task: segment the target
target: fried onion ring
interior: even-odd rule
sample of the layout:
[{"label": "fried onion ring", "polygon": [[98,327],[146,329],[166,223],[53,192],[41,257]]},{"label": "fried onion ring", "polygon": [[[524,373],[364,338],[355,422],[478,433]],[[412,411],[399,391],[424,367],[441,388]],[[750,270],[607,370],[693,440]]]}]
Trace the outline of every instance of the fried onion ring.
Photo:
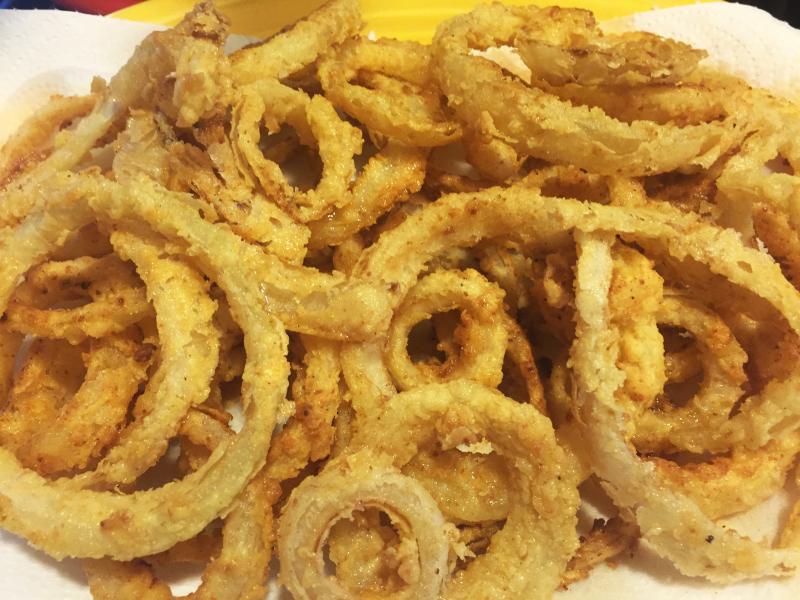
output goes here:
[{"label": "fried onion ring", "polygon": [[590,11],[556,7],[539,8],[539,14],[528,14],[524,28],[516,35],[515,44],[522,59],[534,77],[543,79],[554,85],[574,83],[584,86],[612,85],[622,87],[639,86],[645,84],[663,84],[679,82],[692,72],[700,60],[706,57],[707,53],[680,42],[645,32],[632,32],[604,35]]},{"label": "fried onion ring", "polygon": [[326,95],[338,107],[365,125],[371,131],[411,146],[433,147],[451,143],[461,136],[461,126],[446,117],[441,105],[440,94],[434,83],[429,48],[415,42],[386,39],[373,41],[363,38],[352,38],[342,44],[333,52],[322,59],[318,67],[319,78]]},{"label": "fried onion ring", "polygon": [[97,457],[113,441],[124,424],[129,405],[146,377],[147,369],[155,350],[153,346],[139,344],[124,336],[109,336],[101,340],[93,341],[84,359],[86,363],[85,381],[78,391],[60,407],[50,422],[40,422],[38,431],[32,432],[16,450],[16,455],[22,463],[44,475],[85,468],[90,460]]},{"label": "fried onion ring", "polygon": [[71,483],[83,486],[112,485],[132,482],[159,459],[167,449],[169,441],[177,432],[181,422],[191,407],[204,401],[209,393],[209,383],[214,373],[219,353],[219,337],[212,321],[217,305],[207,294],[208,288],[201,275],[179,259],[160,257],[162,250],[157,243],[121,231],[112,234],[112,244],[118,252],[135,263],[155,307],[160,343],[160,364],[132,411],[133,420],[121,433],[117,443],[100,462],[94,471],[78,477]]},{"label": "fried onion ring", "polygon": [[[363,142],[360,131],[339,117],[330,101],[323,96],[308,97],[304,92],[292,89],[276,81],[262,80],[241,91],[242,101],[234,108],[233,135],[242,162],[249,166],[267,196],[299,221],[306,222],[319,219],[335,208],[341,208],[351,201],[349,190],[356,171],[353,157],[360,153]],[[315,188],[305,192],[289,184],[279,165],[265,157],[259,146],[262,119],[273,133],[285,122],[293,126],[300,136],[301,144],[318,146],[323,168],[321,179]]]},{"label": "fried onion ring", "polygon": [[487,113],[494,126],[519,154],[561,163],[568,163],[600,173],[636,176],[670,171],[680,168],[709,166],[742,138],[742,127],[734,114],[723,121],[678,127],[670,124],[661,125],[644,121],[624,123],[611,118],[599,109],[573,105],[516,79],[505,76],[499,66],[483,58],[469,55],[470,48],[482,49],[514,42],[518,33],[542,17],[542,9],[534,7],[509,7],[496,4],[479,7],[466,15],[455,17],[439,26],[433,44],[434,68],[438,81],[452,108],[463,123],[476,123]]},{"label": "fried onion ring", "polygon": [[[423,446],[438,441],[443,449],[476,443],[487,445],[505,461],[509,471],[509,512],[504,528],[493,536],[489,550],[448,581],[442,598],[546,597],[558,587],[560,575],[577,546],[576,515],[578,505],[577,476],[555,439],[550,421],[531,406],[514,402],[495,391],[465,380],[458,380],[445,384],[433,384],[396,395],[380,410],[366,416],[351,444],[355,450],[364,446],[391,455],[395,465],[402,467],[410,462]],[[507,578],[511,560],[518,577]]]},{"label": "fried onion ring", "polygon": [[[497,286],[492,284],[474,270],[460,271],[437,271],[420,280],[409,292],[396,312],[388,333],[385,352],[387,366],[401,390],[407,390],[423,384],[466,378],[494,388],[501,383],[503,362],[508,342],[508,333],[504,324],[503,291]],[[408,340],[413,326],[437,313],[443,313],[455,309],[461,310],[462,327],[456,329],[456,338],[461,351],[456,355],[449,355],[444,363],[414,363],[408,353]]]},{"label": "fried onion ring", "polygon": [[[195,535],[230,506],[236,496],[263,464],[279,404],[284,396],[288,369],[285,359],[286,337],[280,323],[268,313],[252,280],[243,281],[240,269],[227,269],[224,260],[215,260],[218,255],[237,255],[242,241],[208,254],[205,266],[223,290],[227,291],[232,310],[245,335],[245,344],[248,360],[243,377],[243,393],[246,409],[244,426],[231,442],[216,450],[202,468],[180,480],[155,489],[129,495],[85,490],[69,490],[60,482],[48,482],[22,467],[8,451],[0,448],[0,480],[2,484],[0,520],[4,528],[23,536],[55,557],[76,556],[96,558],[107,556],[120,560],[157,553]],[[18,277],[63,239],[63,231],[75,228],[70,224],[88,217],[73,203],[59,211],[54,207],[41,214],[34,213],[11,234],[9,260],[0,265],[0,306],[4,309]],[[35,242],[14,250],[14,235],[32,236]],[[147,213],[146,209],[119,198],[120,202],[128,206],[131,216]],[[93,201],[102,196],[107,201],[106,208],[115,209],[113,198],[94,189]],[[64,517],[55,521],[48,516],[58,513]]]},{"label": "fried onion ring", "polygon": [[389,515],[394,525],[412,546],[400,567],[406,576],[407,585],[394,598],[438,598],[448,573],[450,542],[447,525],[434,501],[423,487],[394,468],[389,457],[363,450],[356,453],[343,455],[329,462],[319,475],[306,478],[293,492],[284,508],[279,522],[278,543],[282,582],[297,599],[326,598],[355,598],[336,579],[325,575],[322,548],[333,525],[341,519],[350,518],[353,512],[368,507],[380,508]]},{"label": "fried onion ring", "polygon": [[687,497],[669,487],[653,464],[640,460],[626,440],[630,412],[615,396],[624,379],[623,373],[615,365],[619,332],[609,325],[608,294],[612,274],[611,239],[608,235],[579,233],[580,254],[577,275],[576,302],[578,309],[578,334],[571,352],[577,384],[578,409],[584,423],[592,422],[592,428],[583,428],[592,449],[592,464],[599,477],[605,481],[604,487],[618,506],[632,511],[644,537],[660,555],[670,559],[683,573],[704,576],[714,581],[722,582],[762,576],[766,574],[789,576],[800,563],[800,553],[767,548],[713,522]]},{"label": "fried onion ring", "polygon": [[657,409],[643,412],[637,422],[637,431],[633,439],[638,447],[645,451],[663,450],[665,445],[696,453],[709,452],[723,452],[727,450],[725,442],[717,432],[724,433],[726,424],[734,407],[743,394],[742,385],[747,379],[743,369],[748,357],[723,320],[701,303],[679,296],[665,296],[656,316],[661,324],[684,329],[694,336],[702,364],[703,378],[697,394],[681,407],[676,407],[667,402],[661,403]]},{"label": "fried onion ring", "polygon": [[[26,281],[16,289],[7,309],[7,318],[11,327],[21,333],[42,337],[67,339],[71,344],[76,344],[88,337],[99,338],[123,331],[152,313],[143,288],[131,266],[112,254],[101,258],[83,257],[68,261],[44,263],[31,270],[26,277]],[[58,304],[74,302],[88,297],[91,302],[74,308],[59,307]]]},{"label": "fried onion ring", "polygon": [[267,78],[283,79],[311,64],[326,50],[333,44],[338,43],[357,33],[361,26],[361,15],[357,0],[330,0],[321,7],[287,31],[279,33],[261,44],[239,50],[231,56],[234,78],[237,83],[241,85]]}]

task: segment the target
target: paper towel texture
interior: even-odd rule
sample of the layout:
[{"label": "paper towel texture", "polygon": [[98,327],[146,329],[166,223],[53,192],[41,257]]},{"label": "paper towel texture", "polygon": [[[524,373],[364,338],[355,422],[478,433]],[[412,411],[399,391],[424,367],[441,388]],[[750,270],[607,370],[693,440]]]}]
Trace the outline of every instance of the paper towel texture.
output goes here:
[{"label": "paper towel texture", "polygon": [[[110,77],[127,59],[136,43],[156,27],[150,25],[54,11],[30,12],[0,11],[0,144],[17,126],[21,119],[35,111],[52,94],[86,94],[93,76]],[[796,74],[800,49],[800,32],[758,10],[743,5],[712,3],[642,13],[609,23],[611,29],[643,29],[685,41],[710,52],[710,61],[755,83],[792,97],[800,97],[800,77]],[[793,600],[800,597],[800,578],[752,582],[723,588],[685,577],[641,547],[634,558],[623,558],[615,570],[604,565],[593,572],[589,580],[575,584],[567,591],[556,594],[560,600],[586,599],[601,600],[676,600],[680,599],[721,600],[747,599]],[[0,530],[0,599],[86,600],[90,597],[78,560],[58,563],[27,547],[26,543]],[[777,528],[789,495],[784,494],[732,524],[745,524],[749,534],[770,537]],[[190,592],[192,583],[185,580],[175,593]]]},{"label": "paper towel texture", "polygon": [[800,31],[754,7],[737,3],[714,2],[645,12],[607,22],[605,28],[649,31],[705,49],[709,52],[708,64],[742,77],[757,86],[766,88],[792,99],[800,99]]}]

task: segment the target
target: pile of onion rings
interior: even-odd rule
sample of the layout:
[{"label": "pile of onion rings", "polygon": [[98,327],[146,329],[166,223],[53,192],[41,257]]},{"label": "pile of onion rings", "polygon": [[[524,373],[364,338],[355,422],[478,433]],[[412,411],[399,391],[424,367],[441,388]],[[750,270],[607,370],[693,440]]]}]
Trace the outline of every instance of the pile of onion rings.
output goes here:
[{"label": "pile of onion rings", "polygon": [[[269,39],[226,55],[227,21],[210,2],[200,2],[175,28],[147,36],[118,74],[80,98],[54,98],[0,149],[0,525],[56,559],[81,557],[95,599],[169,599],[175,596],[159,572],[175,562],[203,565],[202,581],[190,599],[261,599],[267,593],[270,559],[279,559],[278,581],[296,598],[547,598],[643,543],[685,575],[722,583],[795,573],[800,566],[800,500],[790,509],[773,546],[752,539],[724,523],[784,490],[800,455],[800,107],[702,65],[705,52],[648,33],[604,34],[590,13],[580,9],[484,6],[441,23],[430,45],[364,36],[357,0],[331,0],[313,14]],[[609,508],[587,529],[587,488],[604,495]]]}]

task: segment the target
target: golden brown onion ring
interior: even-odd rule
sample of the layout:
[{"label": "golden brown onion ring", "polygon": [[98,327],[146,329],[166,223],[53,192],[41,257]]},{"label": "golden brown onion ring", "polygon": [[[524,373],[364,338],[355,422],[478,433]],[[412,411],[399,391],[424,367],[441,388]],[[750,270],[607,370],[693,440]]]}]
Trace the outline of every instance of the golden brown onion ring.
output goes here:
[{"label": "golden brown onion ring", "polygon": [[698,393],[679,408],[667,402],[662,403],[657,410],[643,412],[638,419],[634,442],[642,451],[659,451],[671,447],[696,453],[709,452],[719,453],[729,449],[725,439],[725,424],[729,419],[734,407],[743,394],[742,385],[748,380],[744,370],[747,355],[723,320],[716,314],[701,303],[682,296],[665,296],[657,312],[657,319],[660,324],[684,329],[693,335],[700,355],[703,377]]},{"label": "golden brown onion ring", "polygon": [[[390,291],[393,305],[398,305],[428,263],[449,247],[472,247],[482,240],[504,237],[538,248],[562,250],[571,246],[569,232],[576,227],[589,231],[615,231],[626,241],[658,246],[676,258],[693,258],[715,273],[767,300],[783,317],[794,332],[800,331],[800,297],[783,276],[778,265],[767,255],[744,246],[736,233],[700,221],[697,217],[660,204],[629,208],[542,197],[537,191],[519,185],[503,189],[493,188],[477,193],[448,195],[412,214],[400,225],[384,233],[376,243],[363,253],[353,271],[353,277],[370,280]],[[800,383],[796,374],[790,374],[768,385],[758,396],[750,399],[747,409],[730,422],[729,443],[745,442],[749,447],[759,447],[797,424],[795,420],[783,418],[794,413],[787,400],[794,393],[789,391]],[[345,347],[342,354],[344,371],[358,413],[361,407],[380,406],[391,393],[391,384],[377,367],[374,349]],[[536,224],[520,229],[519,223]],[[372,365],[359,370],[356,365]]]},{"label": "golden brown onion ring", "polygon": [[494,126],[520,155],[531,156],[559,163],[569,163],[598,173],[637,176],[671,171],[680,168],[708,167],[742,138],[744,128],[734,115],[722,121],[682,127],[643,121],[624,123],[610,117],[598,109],[576,106],[504,74],[498,65],[468,53],[472,48],[483,49],[513,42],[518,32],[540,17],[540,9],[533,7],[506,7],[496,4],[477,8],[470,13],[450,19],[439,26],[433,44],[434,67],[438,82],[461,123],[476,123],[487,113]]},{"label": "golden brown onion ring", "polygon": [[609,320],[608,297],[613,268],[611,249],[613,237],[607,234],[588,234],[578,233],[579,257],[576,281],[576,302],[578,309],[577,337],[571,353],[577,385],[577,403],[582,422],[593,424],[583,429],[592,450],[592,464],[597,475],[605,482],[604,487],[619,508],[633,511],[643,536],[658,554],[672,561],[681,572],[723,582],[768,575],[790,575],[800,563],[800,553],[767,548],[715,523],[705,515],[693,501],[672,489],[653,464],[640,459],[626,439],[630,433],[631,414],[626,404],[615,397],[624,380],[624,374],[615,366],[619,333]]},{"label": "golden brown onion ring", "polygon": [[95,94],[77,97],[65,97],[57,96],[51,97],[49,102],[22,123],[17,131],[0,147],[0,189],[6,187],[7,183],[26,169],[29,164],[37,162],[48,149],[47,145],[53,145],[55,136],[61,127],[91,111],[97,100]]},{"label": "golden brown onion ring", "polygon": [[765,501],[784,487],[787,474],[793,466],[795,458],[800,450],[800,434],[794,432],[781,439],[773,440],[763,447],[754,450],[736,447],[727,455],[715,456],[708,461],[681,465],[672,461],[655,457],[651,459],[656,465],[661,475],[671,486],[693,500],[709,518],[716,519],[745,511]]},{"label": "golden brown onion ring", "polygon": [[409,195],[418,191],[421,187],[425,176],[426,150],[401,145],[390,141],[376,155],[371,157],[353,184],[351,192],[352,198],[348,203],[317,221],[308,224],[311,230],[310,248],[315,249],[330,245],[339,245],[358,232],[375,224],[381,216]]},{"label": "golden brown onion ring", "polygon": [[319,62],[318,73],[325,94],[335,105],[365,125],[370,131],[411,146],[431,147],[445,145],[461,137],[461,128],[458,123],[447,118],[441,105],[441,95],[435,83],[430,66],[430,48],[414,42],[385,39],[371,41],[365,38],[353,38],[346,41]]},{"label": "golden brown onion ring", "polygon": [[[237,257],[243,244],[235,238],[232,243],[216,248],[207,245],[205,269],[227,294],[234,316],[244,332],[248,360],[243,377],[243,394],[246,420],[243,427],[230,443],[215,451],[202,468],[182,479],[159,488],[127,495],[114,493],[67,489],[63,482],[48,482],[20,465],[9,451],[0,448],[0,480],[2,484],[0,520],[4,528],[28,539],[30,543],[55,556],[111,557],[122,560],[159,552],[195,535],[230,506],[236,496],[263,465],[279,405],[284,397],[288,368],[285,360],[286,336],[280,323],[268,313],[256,283],[243,278],[241,270],[228,268],[224,258]],[[2,240],[9,259],[0,265],[0,307],[4,310],[19,275],[26,271],[64,238],[63,232],[71,230],[86,217],[79,203],[72,202],[32,215]],[[88,198],[91,203],[101,197],[107,202],[96,202],[96,208],[116,209],[113,196],[102,192],[95,183],[84,191],[99,195]],[[118,198],[129,209],[128,215],[146,221],[147,208]],[[27,239],[29,244],[14,244],[15,238]],[[58,521],[50,518],[53,514],[63,515]]]},{"label": "golden brown onion ring", "polygon": [[0,410],[4,410],[6,406],[9,393],[12,387],[17,355],[21,345],[23,337],[9,328],[6,323],[0,322]]},{"label": "golden brown onion ring", "polygon": [[167,449],[170,439],[176,435],[181,422],[191,407],[202,403],[209,396],[209,385],[217,363],[219,348],[219,335],[212,321],[217,305],[208,295],[208,285],[200,274],[178,258],[162,257],[163,248],[157,241],[153,242],[124,231],[112,233],[112,244],[120,254],[134,263],[146,287],[155,308],[160,347],[160,364],[133,408],[131,421],[120,434],[119,439],[93,471],[76,477],[71,483],[83,487],[103,485],[108,486],[132,482],[157,461]]},{"label": "golden brown onion ring", "polygon": [[[354,156],[360,153],[363,141],[360,131],[339,117],[333,105],[323,96],[310,96],[272,80],[262,80],[241,91],[241,100],[234,109],[232,135],[242,163],[248,165],[267,196],[297,220],[304,223],[322,218],[333,209],[342,207],[351,201],[350,184],[356,173]],[[270,132],[277,132],[283,123],[289,123],[298,133],[301,143],[318,147],[322,165],[322,174],[318,184],[311,190],[303,191],[288,182],[279,164],[265,157],[259,146],[262,119]]]},{"label": "golden brown onion ring", "polygon": [[[380,410],[365,416],[352,442],[353,448],[367,447],[391,455],[395,465],[402,467],[410,462],[423,446],[438,441],[443,449],[478,443],[503,457],[509,471],[509,512],[504,528],[494,535],[488,551],[474,560],[447,583],[443,598],[547,597],[557,588],[561,574],[569,558],[577,547],[576,516],[578,505],[577,474],[556,442],[551,422],[531,406],[514,402],[498,392],[465,380],[457,380],[446,384],[433,384],[396,395]],[[514,578],[507,577],[510,568],[520,575]]]},{"label": "golden brown onion ring", "polygon": [[295,405],[294,415],[273,438],[264,472],[266,476],[281,482],[298,476],[310,462],[322,460],[329,455],[334,437],[333,421],[341,402],[339,382],[341,370],[338,355],[339,343],[307,336],[300,336],[304,347],[303,367],[292,385],[292,394]]},{"label": "golden brown onion ring", "polygon": [[[137,182],[134,190],[103,182],[105,192],[92,196],[89,200],[96,210],[117,221],[134,219],[146,221],[154,229],[182,246],[182,250],[203,270],[223,263],[237,283],[237,287],[252,293],[251,300],[280,318],[290,330],[330,339],[371,339],[387,327],[390,314],[387,291],[373,284],[358,280],[349,280],[340,274],[325,274],[310,268],[288,265],[276,257],[262,252],[259,248],[245,243],[228,229],[205,222],[183,201],[184,195],[165,190],[152,182],[142,179]],[[229,248],[228,252],[211,254],[211,249]]]},{"label": "golden brown onion ring", "polygon": [[[385,350],[385,359],[389,370],[400,389],[407,390],[424,384],[464,378],[495,388],[502,380],[503,360],[508,342],[508,333],[504,324],[503,291],[473,270],[460,271],[437,271],[420,280],[410,291],[396,311],[389,329]],[[455,337],[461,352],[455,355],[449,355],[444,363],[414,363],[408,352],[408,340],[413,327],[437,313],[443,313],[457,308],[461,314],[461,326],[456,328]]]},{"label": "golden brown onion ring", "polygon": [[514,41],[521,57],[535,78],[541,78],[554,85],[574,83],[584,86],[612,85],[622,87],[633,87],[645,84],[663,84],[679,82],[693,72],[699,61],[707,56],[706,52],[677,41],[646,32],[630,32],[604,35],[589,10],[548,7],[525,13],[525,27],[517,33]]},{"label": "golden brown onion ring", "polygon": [[[131,266],[112,254],[101,258],[83,257],[67,261],[53,261],[37,266],[27,274],[26,281],[16,289],[7,309],[7,318],[11,327],[21,333],[43,337],[65,339],[75,345],[88,337],[97,338],[120,332],[150,315],[153,311],[147,301],[145,291]],[[88,303],[72,308],[61,307],[57,305],[88,299]]]},{"label": "golden brown onion ring", "polygon": [[[197,590],[181,598],[188,600],[261,600],[266,592],[266,579],[274,534],[272,507],[281,491],[259,474],[237,497],[222,527],[222,544],[217,555],[212,558],[203,573],[201,583]],[[156,580],[150,563],[163,564],[168,557],[162,554],[127,563],[121,563],[106,559],[84,561],[84,567],[93,596],[97,600],[171,600],[175,597],[167,584]],[[197,411],[192,411],[187,417],[188,424],[182,428],[182,434],[193,443],[203,447],[210,453],[216,446],[229,440],[233,433],[213,419]],[[165,554],[176,556],[176,552],[172,549]]]},{"label": "golden brown onion ring", "polygon": [[86,365],[85,381],[78,391],[59,408],[50,422],[41,422],[38,430],[26,437],[15,453],[22,463],[44,475],[85,468],[90,460],[98,457],[116,438],[125,421],[129,406],[146,376],[155,348],[147,344],[142,345],[125,336],[111,336],[92,341],[84,358]]},{"label": "golden brown onion ring", "polygon": [[281,32],[259,45],[246,48],[238,51],[231,56],[234,80],[240,85],[251,83],[266,78],[283,79],[312,63],[333,44],[340,43],[358,32],[361,26],[360,8],[357,0],[330,0],[321,7],[287,31]]},{"label": "golden brown onion ring", "polygon": [[652,262],[639,251],[618,243],[613,249],[612,256],[614,267],[608,298],[611,323],[620,330],[618,354],[616,365],[625,375],[625,383],[619,394],[629,402],[636,412],[643,412],[653,404],[657,395],[661,393],[666,380],[663,351],[663,338],[658,329],[657,316],[663,294],[663,279],[655,270]]},{"label": "golden brown onion ring", "polygon": [[[59,407],[66,403],[78,390],[83,382],[84,367],[80,350],[61,340],[36,339],[31,342],[21,358],[19,371],[13,379],[13,386],[9,380],[10,393],[5,400],[4,410],[0,415],[0,445],[16,453],[32,437],[38,433],[46,432],[49,425],[57,418]],[[12,357],[11,369],[15,362]]]},{"label": "golden brown onion ring", "polygon": [[305,478],[295,489],[283,509],[279,523],[278,547],[281,569],[280,580],[297,599],[330,598],[356,598],[334,578],[326,576],[322,550],[332,526],[339,520],[350,517],[354,511],[369,507],[380,509],[388,514],[394,526],[411,547],[400,568],[408,584],[392,598],[434,599],[439,597],[449,571],[450,533],[446,522],[431,496],[411,478],[403,475],[391,464],[391,458],[368,450],[345,454],[329,462],[319,475]]}]

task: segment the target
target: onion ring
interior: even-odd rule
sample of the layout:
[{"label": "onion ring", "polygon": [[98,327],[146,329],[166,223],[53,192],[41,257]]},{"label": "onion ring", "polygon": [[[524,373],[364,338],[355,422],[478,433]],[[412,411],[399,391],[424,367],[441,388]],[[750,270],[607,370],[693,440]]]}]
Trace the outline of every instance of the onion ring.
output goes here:
[{"label": "onion ring", "polygon": [[[273,535],[272,506],[280,492],[259,474],[238,496],[224,522],[222,530],[223,543],[218,553],[203,572],[202,582],[196,591],[183,597],[188,600],[261,599],[266,592],[265,584]],[[171,600],[174,596],[167,584],[156,581],[149,562],[163,562],[163,555],[127,563],[120,563],[107,559],[84,561],[84,567],[93,596],[96,600],[111,599]],[[189,419],[191,425],[182,428],[182,433],[195,443],[201,445],[210,452],[218,445],[228,440],[233,434],[211,418],[193,410]]]},{"label": "onion ring", "polygon": [[169,439],[176,434],[182,420],[191,407],[204,401],[209,393],[209,383],[214,373],[219,351],[218,333],[211,320],[218,305],[207,296],[208,288],[201,275],[180,260],[160,257],[161,249],[158,244],[119,230],[112,235],[112,244],[118,252],[135,263],[155,307],[161,354],[158,368],[134,406],[132,422],[121,432],[119,439],[93,471],[77,477],[70,483],[84,487],[130,483],[155,463],[167,449]]},{"label": "onion ring", "polygon": [[123,336],[112,336],[91,343],[86,359],[87,367],[85,382],[72,398],[59,408],[51,422],[41,424],[41,429],[28,436],[15,452],[22,463],[44,475],[85,468],[90,459],[96,458],[117,436],[124,423],[128,408],[141,383],[145,380],[147,369],[154,351],[152,346],[139,344]]},{"label": "onion ring", "polygon": [[716,432],[725,433],[724,424],[729,418],[734,407],[743,394],[742,385],[747,379],[743,369],[748,357],[726,325],[719,317],[702,304],[680,296],[665,296],[656,316],[659,323],[684,329],[694,335],[703,367],[703,378],[698,393],[680,408],[664,402],[657,412],[645,411],[638,418],[634,443],[644,451],[661,450],[665,445],[695,453],[710,452],[725,452],[727,448],[724,439],[718,439]]},{"label": "onion ring", "polygon": [[548,7],[526,13],[525,27],[515,36],[515,44],[523,61],[535,77],[554,85],[574,83],[584,86],[608,85],[622,87],[630,87],[656,83],[663,84],[679,82],[693,72],[699,61],[707,56],[706,52],[677,41],[645,32],[632,32],[604,35],[589,10]]},{"label": "onion ring", "polygon": [[623,123],[605,115],[602,111],[570,104],[517,80],[505,78],[500,67],[482,58],[469,55],[470,47],[484,48],[513,42],[518,32],[541,16],[541,9],[534,7],[505,7],[497,4],[480,7],[465,15],[456,17],[440,25],[433,43],[434,69],[442,90],[448,98],[451,107],[463,123],[477,123],[483,113],[488,113],[497,129],[519,154],[561,163],[570,163],[599,173],[637,176],[670,171],[683,167],[708,167],[742,138],[743,128],[734,114],[724,121],[679,127],[642,121]]},{"label": "onion ring", "polygon": [[240,86],[267,78],[283,79],[312,63],[333,44],[339,43],[358,32],[361,26],[361,15],[357,0],[331,0],[286,31],[278,34],[259,45],[242,49],[231,56],[234,79]]},{"label": "onion ring", "polygon": [[59,340],[38,339],[32,341],[21,361],[19,371],[13,382],[2,413],[0,415],[0,444],[15,453],[25,444],[28,439],[39,433],[47,431],[47,426],[57,418],[59,408],[81,387],[83,371],[83,361],[79,349],[69,346],[66,342]]},{"label": "onion ring", "polygon": [[[46,203],[37,189],[55,172],[68,171],[76,166],[129,108],[144,105],[152,105],[158,102],[158,95],[165,93],[162,86],[165,81],[174,81],[173,77],[182,53],[191,53],[193,45],[209,44],[209,39],[221,43],[223,19],[210,2],[203,2],[185,16],[175,28],[151,33],[137,47],[130,59],[113,77],[90,113],[80,120],[76,127],[58,148],[0,195],[0,226],[15,225]],[[162,98],[162,108],[175,107],[171,98]]]},{"label": "onion ring", "polygon": [[[509,470],[509,512],[505,527],[494,536],[489,550],[448,581],[442,598],[507,597],[546,597],[557,588],[562,570],[577,547],[576,514],[578,506],[577,477],[556,441],[550,421],[531,406],[513,402],[497,392],[465,380],[458,380],[445,384],[433,384],[396,395],[380,410],[365,417],[352,442],[353,450],[365,447],[391,455],[395,465],[402,467],[410,462],[422,446],[438,440],[444,449],[477,442],[491,445],[492,450],[505,460]],[[507,578],[503,565],[512,555],[519,577]]]},{"label": "onion ring", "polygon": [[354,454],[346,454],[329,462],[319,475],[306,478],[293,492],[284,508],[279,522],[278,543],[282,582],[296,598],[350,598],[354,597],[333,578],[325,576],[321,549],[334,523],[365,507],[377,507],[389,514],[394,524],[415,546],[406,568],[415,576],[409,576],[408,586],[394,597],[401,598],[438,598],[449,570],[448,565],[450,540],[446,523],[433,500],[421,486],[398,472],[388,457],[364,450]]},{"label": "onion ring", "polygon": [[425,177],[426,151],[389,142],[376,155],[371,157],[353,184],[351,192],[352,198],[348,203],[320,219],[307,224],[311,228],[310,249],[316,249],[329,245],[337,246],[361,230],[374,225],[384,213],[421,188]]},{"label": "onion ring", "polygon": [[76,97],[51,97],[50,102],[24,121],[17,131],[5,142],[0,150],[0,190],[19,174],[24,172],[29,164],[38,162],[48,143],[53,143],[55,135],[61,127],[73,120],[86,115],[96,103],[97,97],[93,95]]},{"label": "onion ring", "polygon": [[[183,195],[165,190],[152,182],[143,179],[138,181],[135,192],[104,182],[103,186],[110,193],[101,193],[88,198],[95,209],[118,221],[134,219],[144,220],[160,233],[186,246],[183,250],[203,269],[209,264],[224,264],[233,272],[239,273],[240,287],[257,290],[253,299],[280,318],[290,330],[330,339],[370,339],[386,328],[390,313],[386,290],[361,280],[349,280],[340,274],[325,274],[309,268],[287,265],[279,259],[245,243],[230,231],[203,221],[192,208],[182,201]],[[231,248],[223,255],[210,256],[208,248]]]},{"label": "onion ring", "polygon": [[362,123],[371,131],[410,146],[432,147],[448,144],[461,137],[461,127],[457,122],[447,119],[441,105],[440,94],[434,83],[431,67],[430,49],[416,42],[385,39],[373,41],[363,38],[352,38],[337,47],[335,51],[323,57],[318,66],[318,74],[325,94],[338,107]]},{"label": "onion ring", "polygon": [[[301,91],[292,89],[276,81],[262,80],[241,91],[241,101],[234,109],[232,134],[242,161],[250,167],[267,196],[299,221],[306,222],[319,219],[335,208],[340,208],[351,201],[349,190],[356,171],[353,157],[360,153],[363,142],[360,131],[339,117],[331,103],[323,96],[310,97]],[[258,146],[260,138],[260,124],[263,119],[270,131],[275,130],[286,121],[298,131],[301,143],[317,145],[323,165],[322,177],[315,189],[304,192],[288,183],[278,164],[266,158]]]},{"label": "onion ring", "polygon": [[10,329],[5,322],[0,321],[0,410],[5,410],[9,393],[13,384],[13,378],[17,356],[23,337]]},{"label": "onion ring", "polygon": [[763,447],[755,450],[734,448],[729,456],[716,456],[707,462],[679,465],[672,461],[659,458],[650,459],[656,466],[660,474],[672,487],[694,501],[708,518],[716,519],[745,511],[765,501],[784,486],[787,474],[794,464],[794,460],[800,449],[800,436],[795,432],[782,439],[772,441]]},{"label": "onion ring", "polygon": [[[474,270],[460,271],[437,271],[420,280],[410,291],[396,312],[389,330],[385,350],[385,358],[390,372],[400,388],[406,390],[429,383],[467,378],[494,388],[502,381],[503,359],[508,341],[508,333],[499,315],[503,314],[503,292],[499,287],[492,284]],[[456,356],[450,356],[441,364],[414,363],[408,353],[407,344],[413,326],[439,312],[444,312],[459,308],[463,325],[458,341],[462,351]]]},{"label": "onion ring", "polygon": [[[649,541],[658,554],[669,559],[685,574],[700,575],[718,582],[731,581],[768,574],[788,576],[800,563],[800,553],[781,550],[769,549],[713,522],[690,499],[668,487],[654,465],[639,460],[626,440],[626,416],[630,414],[626,406],[614,397],[625,376],[615,367],[618,333],[608,322],[608,292],[612,273],[611,244],[608,235],[579,233],[580,250],[577,275],[576,301],[578,308],[578,335],[571,352],[576,375],[578,408],[583,422],[592,422],[592,428],[583,428],[592,448],[592,463],[596,473],[606,482],[604,487],[618,506],[632,511],[645,539]],[[710,536],[714,543],[704,541]]]},{"label": "onion ring", "polygon": [[341,400],[339,381],[341,370],[338,357],[338,343],[302,335],[305,352],[303,362],[305,367],[292,384],[292,391],[295,404],[294,414],[281,431],[276,433],[272,442],[264,471],[265,475],[278,481],[284,481],[297,476],[311,462],[326,458],[330,453],[334,436],[333,421]]},{"label": "onion ring", "polygon": [[[152,313],[144,289],[130,266],[111,254],[101,258],[83,257],[69,261],[44,263],[27,273],[26,282],[17,288],[6,312],[9,325],[18,332],[41,337],[65,339],[75,345],[88,337],[99,338],[123,331]],[[51,306],[67,302],[72,302],[87,297],[92,300],[87,304],[72,308],[47,308],[42,305],[42,301]]]},{"label": "onion ring", "polygon": [[[248,362],[242,379],[247,421],[232,442],[215,451],[203,467],[183,479],[156,489],[127,495],[85,490],[68,490],[62,483],[45,481],[34,473],[23,468],[8,451],[0,449],[0,479],[2,486],[0,520],[3,527],[24,537],[53,556],[111,557],[122,560],[158,552],[195,535],[228,507],[239,492],[263,464],[279,404],[284,396],[288,370],[284,359],[286,340],[282,327],[259,300],[258,286],[250,280],[242,281],[239,269],[226,269],[216,257],[228,253],[237,254],[242,242],[223,248],[221,252],[208,253],[206,267],[222,289],[227,291],[233,313],[244,332]],[[0,266],[0,307],[5,308],[20,271],[24,272],[62,239],[65,224],[70,231],[70,220],[81,222],[86,216],[74,202],[30,217],[11,233],[9,259]],[[130,215],[147,214],[146,208],[120,199],[130,210]],[[33,235],[33,242],[15,250],[14,237]],[[96,196],[88,198],[91,203],[102,195],[108,208],[115,208],[112,199],[95,187]],[[55,521],[47,516],[59,513],[65,517]]]}]

